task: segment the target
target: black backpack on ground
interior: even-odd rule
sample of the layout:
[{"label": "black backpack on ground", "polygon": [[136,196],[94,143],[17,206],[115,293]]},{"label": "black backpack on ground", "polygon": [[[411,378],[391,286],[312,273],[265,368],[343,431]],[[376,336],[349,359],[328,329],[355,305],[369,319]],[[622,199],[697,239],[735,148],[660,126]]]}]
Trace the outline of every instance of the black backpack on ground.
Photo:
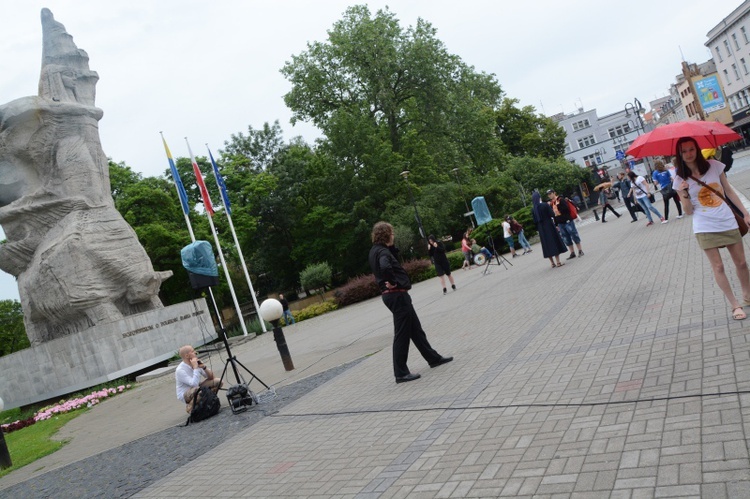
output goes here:
[{"label": "black backpack on ground", "polygon": [[200,387],[195,396],[196,400],[185,426],[192,422],[199,422],[215,415],[219,412],[221,404],[220,405],[220,400],[210,387],[204,386],[205,387]]}]

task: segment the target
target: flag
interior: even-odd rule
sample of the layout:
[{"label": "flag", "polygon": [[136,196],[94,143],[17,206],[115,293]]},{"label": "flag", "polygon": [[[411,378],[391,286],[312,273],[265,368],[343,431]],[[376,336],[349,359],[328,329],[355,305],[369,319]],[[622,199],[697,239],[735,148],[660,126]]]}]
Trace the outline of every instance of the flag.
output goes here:
[{"label": "flag", "polygon": [[190,156],[193,169],[196,179],[201,195],[204,206],[209,216],[213,216],[214,212],[210,198],[200,170],[189,145],[186,137],[186,141]]},{"label": "flag", "polygon": [[177,189],[184,215],[189,216],[190,209],[189,208],[187,195],[183,184],[179,175],[171,153],[162,134],[163,144],[167,155],[170,167],[171,173]]},{"label": "flag", "polygon": [[214,176],[220,191],[222,197],[223,203],[228,215],[231,216],[231,208],[225,183],[223,178],[218,169],[218,167],[214,159],[210,150],[207,145],[210,160],[212,165]]}]

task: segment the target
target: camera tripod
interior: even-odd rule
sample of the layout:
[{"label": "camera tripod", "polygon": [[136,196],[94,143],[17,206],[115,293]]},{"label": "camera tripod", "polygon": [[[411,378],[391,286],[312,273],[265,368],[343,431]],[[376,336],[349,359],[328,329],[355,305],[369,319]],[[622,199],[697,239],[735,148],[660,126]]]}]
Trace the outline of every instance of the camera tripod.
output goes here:
[{"label": "camera tripod", "polygon": [[[486,259],[485,267],[483,271],[483,275],[486,275],[490,273],[489,269],[490,265],[502,265],[507,271],[508,269],[507,265],[513,266],[513,264],[502,255],[499,254],[496,250],[492,236],[488,236],[488,246],[491,252],[491,257]],[[493,263],[493,256],[494,258],[496,263]]]},{"label": "camera tripod", "polygon": [[[256,375],[244,365],[232,354],[224,326],[221,320],[217,306],[212,293],[207,293],[211,303],[210,312],[212,309],[218,324],[218,333],[220,338],[223,342],[227,357],[220,379],[219,387],[221,386],[229,368],[231,366],[236,383],[227,389],[227,397],[230,408],[234,414],[246,411],[253,403],[258,404],[260,399],[250,388],[250,384],[253,380],[257,380],[273,396],[275,396],[275,390],[264,382]],[[240,367],[251,376],[250,381],[246,381],[239,369]],[[211,349],[204,349],[200,353],[216,351],[220,351],[222,347],[218,347]]]}]

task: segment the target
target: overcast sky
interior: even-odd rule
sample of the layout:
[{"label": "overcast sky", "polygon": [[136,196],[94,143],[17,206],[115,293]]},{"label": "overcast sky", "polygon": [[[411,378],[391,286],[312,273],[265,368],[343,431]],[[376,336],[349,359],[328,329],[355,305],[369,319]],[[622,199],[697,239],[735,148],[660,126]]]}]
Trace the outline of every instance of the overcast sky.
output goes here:
[{"label": "overcast sky", "polygon": [[[158,131],[163,131],[174,156],[188,156],[184,140],[187,136],[196,155],[205,155],[205,142],[216,152],[232,134],[278,119],[287,139],[300,134],[311,143],[318,135],[314,127],[301,123],[292,128],[282,97],[290,86],[278,71],[291,56],[304,51],[308,42],[325,40],[327,31],[352,2],[335,0],[302,1],[242,0],[150,0],[0,0],[3,28],[0,32],[0,104],[37,93],[41,53],[40,9],[48,7],[90,58],[90,68],[98,72],[97,105],[105,112],[99,128],[105,154],[147,176],[161,175],[168,167]],[[597,0],[493,1],[395,0],[367,2],[373,12],[388,5],[404,27],[415,24],[418,16],[432,23],[447,49],[480,71],[495,74],[506,95],[547,115],[595,108],[600,115],[616,112],[637,97],[643,104],[667,94],[683,59],[700,64],[712,57],[705,45],[706,33],[742,3],[736,0],[666,2],[650,0],[612,2]],[[18,298],[14,280],[0,271],[0,299]]]}]

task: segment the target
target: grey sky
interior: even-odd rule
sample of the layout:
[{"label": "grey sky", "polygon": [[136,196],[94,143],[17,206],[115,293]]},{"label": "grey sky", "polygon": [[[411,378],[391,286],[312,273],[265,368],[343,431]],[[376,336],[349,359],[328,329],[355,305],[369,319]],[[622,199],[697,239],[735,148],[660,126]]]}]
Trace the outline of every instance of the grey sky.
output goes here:
[{"label": "grey sky", "polygon": [[[105,111],[99,128],[104,152],[115,161],[122,161],[147,176],[161,175],[168,166],[158,132],[163,131],[174,156],[188,156],[183,137],[187,136],[196,155],[205,155],[205,142],[217,153],[231,134],[278,119],[287,139],[299,134],[311,142],[319,135],[313,127],[302,123],[292,128],[282,96],[290,87],[278,71],[291,56],[305,50],[307,41],[324,40],[328,29],[353,2],[333,0],[303,1],[107,0],[0,0],[3,28],[0,32],[0,104],[37,92],[41,51],[40,9],[47,6],[90,57],[90,66],[101,76],[97,88],[97,106]],[[681,51],[687,61],[699,63],[711,58],[704,44],[707,32],[741,3],[735,0],[665,2],[640,0],[621,2],[590,0],[508,2],[498,1],[395,0],[367,2],[373,12],[387,4],[404,26],[413,25],[419,16],[431,23],[449,51],[481,71],[495,74],[506,94],[548,115],[573,111],[579,104],[602,115],[615,112],[636,97],[643,103],[664,95],[680,69]],[[0,272],[0,299],[19,297],[13,279]]]}]

